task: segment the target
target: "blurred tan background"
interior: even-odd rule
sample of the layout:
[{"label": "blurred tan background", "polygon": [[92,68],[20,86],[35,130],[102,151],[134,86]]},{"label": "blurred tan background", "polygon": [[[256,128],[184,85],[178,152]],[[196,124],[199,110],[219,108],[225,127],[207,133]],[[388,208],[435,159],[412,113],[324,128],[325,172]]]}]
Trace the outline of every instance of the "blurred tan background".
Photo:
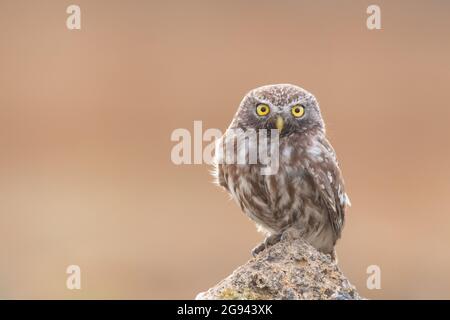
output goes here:
[{"label": "blurred tan background", "polygon": [[[251,250],[263,237],[224,192],[212,184],[207,165],[175,166],[170,160],[172,130],[179,128],[193,129],[193,120],[203,120],[203,127],[226,129],[243,95],[252,88],[269,83],[295,83],[314,93],[320,102],[330,138],[338,154],[352,204],[338,249],[341,268],[364,296],[371,298],[450,298],[450,147],[450,87],[450,2],[440,1],[376,1],[381,7],[382,31],[369,31],[366,27],[366,9],[373,1],[135,1],[0,1],[0,298],[62,298],[189,299],[211,286],[249,258]],[[66,268],[73,263],[81,267],[83,289],[71,291],[66,288]],[[66,6],[75,3],[81,7],[81,31],[69,31],[66,27]],[[373,264],[381,266],[381,290],[366,289],[366,268]]]}]

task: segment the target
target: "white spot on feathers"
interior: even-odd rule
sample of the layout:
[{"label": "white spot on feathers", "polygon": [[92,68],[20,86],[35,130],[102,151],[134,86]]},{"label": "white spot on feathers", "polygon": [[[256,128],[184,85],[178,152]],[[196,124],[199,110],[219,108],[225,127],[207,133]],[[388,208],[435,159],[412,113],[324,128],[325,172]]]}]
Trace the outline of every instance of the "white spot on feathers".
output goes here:
[{"label": "white spot on feathers", "polygon": [[327,174],[328,178],[330,182],[331,185],[333,182],[333,177],[330,171],[328,171]]}]

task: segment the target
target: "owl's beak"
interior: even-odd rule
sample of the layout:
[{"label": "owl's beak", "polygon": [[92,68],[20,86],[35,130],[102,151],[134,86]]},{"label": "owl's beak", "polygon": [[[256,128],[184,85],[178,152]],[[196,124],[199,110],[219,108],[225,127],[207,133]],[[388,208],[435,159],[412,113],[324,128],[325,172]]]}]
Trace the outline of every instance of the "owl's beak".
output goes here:
[{"label": "owl's beak", "polygon": [[277,129],[278,129],[279,133],[281,133],[283,129],[284,125],[284,120],[281,116],[277,116],[275,124]]}]

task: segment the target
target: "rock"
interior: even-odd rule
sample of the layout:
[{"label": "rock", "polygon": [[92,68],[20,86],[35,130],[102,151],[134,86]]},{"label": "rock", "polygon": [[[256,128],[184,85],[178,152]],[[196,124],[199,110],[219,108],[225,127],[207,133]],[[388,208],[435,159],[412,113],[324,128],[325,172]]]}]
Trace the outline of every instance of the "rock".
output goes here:
[{"label": "rock", "polygon": [[257,256],[238,268],[229,276],[210,289],[197,295],[196,300],[225,300],[229,299],[248,300],[285,299],[290,300],[321,299],[350,300],[355,299],[362,299],[356,290],[342,273],[331,257],[318,251],[301,239],[282,241],[263,251]]}]

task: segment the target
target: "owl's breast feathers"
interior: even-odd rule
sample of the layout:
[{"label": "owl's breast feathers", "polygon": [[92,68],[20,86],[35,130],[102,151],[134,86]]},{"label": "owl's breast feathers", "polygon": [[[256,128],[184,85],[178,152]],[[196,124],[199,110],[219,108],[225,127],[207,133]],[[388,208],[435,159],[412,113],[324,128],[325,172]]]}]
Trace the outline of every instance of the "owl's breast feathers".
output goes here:
[{"label": "owl's breast feathers", "polygon": [[216,165],[215,175],[217,183],[227,189],[240,206],[244,212],[270,233],[278,232],[294,225],[305,228],[308,232],[315,233],[316,237],[322,237],[325,229],[332,231],[331,239],[333,247],[340,235],[344,222],[345,209],[350,203],[345,191],[342,177],[334,151],[327,139],[321,134],[313,136],[294,134],[280,139],[279,166],[278,172],[273,175],[261,175],[260,164],[228,164],[220,163]]}]

